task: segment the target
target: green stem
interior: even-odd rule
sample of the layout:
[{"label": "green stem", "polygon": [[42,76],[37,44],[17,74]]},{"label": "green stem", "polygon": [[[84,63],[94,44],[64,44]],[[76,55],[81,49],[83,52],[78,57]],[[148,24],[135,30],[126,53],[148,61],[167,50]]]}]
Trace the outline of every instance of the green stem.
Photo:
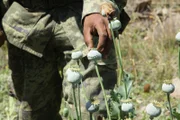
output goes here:
[{"label": "green stem", "polygon": [[172,107],[171,106],[170,99],[170,95],[171,94],[167,93],[167,98],[169,106],[169,108],[171,116],[171,120],[173,120]]},{"label": "green stem", "polygon": [[75,84],[71,84],[73,85],[73,95],[75,107],[76,110],[77,120],[80,120],[78,112],[77,102],[76,102],[75,89]]},{"label": "green stem", "polygon": [[87,97],[86,94],[87,96],[86,92],[82,79],[81,79],[82,91],[84,94],[82,94],[82,95],[86,101],[87,103],[88,99]]},{"label": "green stem", "polygon": [[[118,50],[118,47],[115,40],[115,36],[113,30],[112,30],[112,25],[111,25],[111,22],[109,24],[110,24],[110,31],[111,31],[111,35],[112,35],[113,43],[115,48],[115,53],[116,53],[116,61],[117,61],[117,65],[118,65],[118,73],[120,74],[118,75],[118,81],[117,81],[117,85],[120,86],[121,78],[122,76],[121,76],[122,75],[122,71],[120,71],[120,69],[122,70],[122,64],[121,63],[120,55]],[[119,66],[121,66],[119,67]],[[120,68],[121,67],[121,68]]]},{"label": "green stem", "polygon": [[90,113],[90,120],[93,120],[92,113]]},{"label": "green stem", "polygon": [[78,83],[78,95],[79,103],[79,107],[80,119],[82,119],[81,109],[81,105],[80,92],[80,85]]},{"label": "green stem", "polygon": [[101,90],[102,88],[104,98],[107,111],[108,117],[109,119],[107,120],[111,120],[110,111],[107,100],[106,95],[102,81],[102,77],[101,79],[98,68],[97,63],[94,64],[96,64],[95,67],[98,78],[99,82],[101,86]]},{"label": "green stem", "polygon": [[127,86],[125,81],[124,83],[125,95],[125,99],[129,98],[128,97]]},{"label": "green stem", "polygon": [[[124,79],[125,72],[124,74],[122,59],[121,51],[120,44],[120,39],[118,33],[116,32],[117,39],[118,45],[117,43],[118,48],[117,46],[119,52],[119,56],[121,68],[122,73],[121,73]],[[125,98],[127,99],[128,98],[127,87],[126,82],[124,82],[125,94],[126,95]]]},{"label": "green stem", "polygon": [[121,49],[120,45],[120,41],[119,34],[116,32],[117,39],[115,40],[118,42],[117,47],[119,54],[120,63],[122,72],[123,77],[124,75],[123,67],[122,60]]},{"label": "green stem", "polygon": [[95,120],[95,118],[92,114],[92,119]]},{"label": "green stem", "polygon": [[180,79],[180,46],[179,44],[178,51],[178,63],[179,69],[178,67],[179,70],[178,72],[179,76]]},{"label": "green stem", "polygon": [[[114,32],[113,33],[111,22],[110,24],[110,28],[112,36],[113,41],[115,48],[116,54],[118,59],[117,60],[118,66],[119,64],[120,65],[120,69],[119,69],[119,65],[118,68],[119,72],[121,76],[121,77],[118,77],[118,84],[120,87],[120,82],[122,77],[124,78],[124,73],[122,61],[122,58],[120,46],[120,41],[118,33],[116,31],[116,35],[117,39],[115,41],[115,37]],[[125,97],[127,100],[128,96],[127,87],[126,82],[124,82],[125,94],[126,95]],[[116,42],[117,40],[117,44]],[[121,69],[121,72],[120,70]]]},{"label": "green stem", "polygon": [[151,117],[150,116],[150,120],[153,120],[155,118]]}]

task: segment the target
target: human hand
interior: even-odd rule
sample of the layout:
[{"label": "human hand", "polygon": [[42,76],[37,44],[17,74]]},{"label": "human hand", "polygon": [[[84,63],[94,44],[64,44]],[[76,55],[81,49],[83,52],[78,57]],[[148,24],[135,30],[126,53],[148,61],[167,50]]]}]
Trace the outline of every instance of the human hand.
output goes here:
[{"label": "human hand", "polygon": [[0,47],[3,45],[6,38],[3,31],[1,29],[0,31]]},{"label": "human hand", "polygon": [[85,42],[87,44],[88,48],[92,48],[94,47],[93,38],[94,35],[98,35],[99,37],[98,45],[97,46],[97,50],[103,54],[104,58],[106,58],[108,54],[108,53],[110,50],[112,43],[112,39],[110,30],[108,26],[109,22],[107,17],[104,17],[100,14],[96,13],[88,15],[84,18],[84,22],[83,26],[84,24],[83,30]]}]

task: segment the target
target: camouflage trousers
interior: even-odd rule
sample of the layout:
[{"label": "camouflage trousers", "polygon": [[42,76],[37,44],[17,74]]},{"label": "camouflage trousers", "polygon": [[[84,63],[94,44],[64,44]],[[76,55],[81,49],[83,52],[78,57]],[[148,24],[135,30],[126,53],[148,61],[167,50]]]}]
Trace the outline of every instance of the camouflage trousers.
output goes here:
[{"label": "camouflage trousers", "polygon": [[8,44],[9,64],[9,66],[12,72],[12,80],[15,93],[16,97],[20,102],[18,119],[21,120],[61,120],[59,113],[60,106],[61,100],[62,79],[59,74],[56,62],[48,61],[44,59],[37,57],[22,50],[10,44]]},{"label": "camouflage trousers", "polygon": [[[48,43],[45,48],[43,52],[43,57],[38,57],[29,52],[25,51],[20,48],[16,47],[10,43],[8,43],[9,66],[12,72],[12,81],[14,90],[17,98],[20,102],[19,113],[19,120],[60,120],[62,119],[59,114],[60,106],[61,102],[61,98],[63,98],[65,106],[70,106],[71,114],[75,120],[74,103],[72,97],[72,88],[71,84],[66,81],[66,77],[65,72],[69,66],[77,63],[70,59],[69,53],[74,49],[85,51],[87,48],[84,42],[84,38],[81,29],[81,14],[79,14],[71,8],[66,8],[66,10],[62,9],[55,10],[54,13],[56,19],[49,19],[53,29],[49,34],[45,34],[43,38],[40,37],[34,41],[43,39],[47,37],[51,36]],[[92,99],[96,98],[101,102],[99,110],[96,114],[97,117],[102,116],[106,117],[106,111],[102,91],[94,68],[86,73],[83,78],[83,83],[80,87],[81,103],[81,108],[83,120],[89,120],[89,113],[86,111],[85,106],[87,99]],[[103,79],[104,88],[108,94],[109,90],[114,88],[116,81],[116,64],[110,62],[107,64],[100,65],[100,73]],[[85,56],[79,63],[82,72],[84,71],[92,65],[90,63]],[[84,93],[84,86],[86,90],[86,93]],[[114,59],[114,57],[110,57],[109,59]],[[84,96],[86,96],[86,100]]]}]

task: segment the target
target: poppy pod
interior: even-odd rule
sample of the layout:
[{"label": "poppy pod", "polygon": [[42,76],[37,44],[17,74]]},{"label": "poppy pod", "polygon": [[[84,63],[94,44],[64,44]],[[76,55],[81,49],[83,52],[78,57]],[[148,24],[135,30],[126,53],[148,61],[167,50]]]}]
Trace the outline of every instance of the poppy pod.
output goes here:
[{"label": "poppy pod", "polygon": [[68,68],[66,72],[67,76],[67,81],[71,83],[79,83],[82,78],[82,77],[81,73],[77,70],[75,70],[71,68],[69,68],[69,70]]},{"label": "poppy pod", "polygon": [[101,53],[94,49],[91,49],[87,55],[88,60],[96,61],[101,59],[102,57]]},{"label": "poppy pod", "polygon": [[160,106],[158,102],[152,102],[154,103],[150,103],[146,106],[146,110],[147,114],[151,115],[150,116],[150,118],[153,118],[159,116],[161,114],[161,110]]},{"label": "poppy pod", "polygon": [[180,32],[178,32],[175,37],[176,41],[180,42]]},{"label": "poppy pod", "polygon": [[86,104],[86,110],[90,112],[91,113],[98,111],[99,106],[97,104],[93,104],[93,102],[88,101]]},{"label": "poppy pod", "polygon": [[83,57],[83,53],[80,51],[74,51],[73,53],[72,51],[71,57],[73,60],[77,60],[82,58]]},{"label": "poppy pod", "polygon": [[175,89],[175,86],[171,83],[163,83],[162,88],[163,91],[167,93],[173,93]]},{"label": "poppy pod", "polygon": [[121,101],[123,102],[121,106],[121,110],[125,112],[131,112],[134,108],[133,104],[132,104],[131,100],[123,100],[125,101]]},{"label": "poppy pod", "polygon": [[[121,22],[117,19],[115,19],[111,21],[109,25],[109,29],[111,26],[113,31],[118,31],[121,27]],[[111,24],[111,25],[110,26],[110,24]]]}]

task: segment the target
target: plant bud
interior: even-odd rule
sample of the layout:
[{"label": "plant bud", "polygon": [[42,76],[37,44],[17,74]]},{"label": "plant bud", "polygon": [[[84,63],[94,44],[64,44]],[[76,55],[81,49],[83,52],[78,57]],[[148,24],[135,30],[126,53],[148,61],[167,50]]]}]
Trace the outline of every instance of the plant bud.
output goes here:
[{"label": "plant bud", "polygon": [[82,58],[83,57],[83,53],[80,51],[74,51],[76,52],[72,52],[71,57],[73,60],[77,60]]},{"label": "plant bud", "polygon": [[88,101],[86,104],[86,110],[90,112],[91,113],[98,111],[99,107],[97,104],[93,104],[92,102]]},{"label": "plant bud", "polygon": [[163,83],[162,88],[163,91],[167,93],[173,93],[175,89],[175,87],[172,83],[170,84]]},{"label": "plant bud", "polygon": [[180,42],[180,32],[178,32],[175,37],[176,41]]},{"label": "plant bud", "polygon": [[131,112],[134,108],[134,107],[130,99],[126,99],[128,100],[121,101],[123,102],[121,106],[121,110],[125,112]]},{"label": "plant bud", "polygon": [[96,61],[101,59],[102,57],[101,53],[94,49],[90,50],[87,56],[88,60],[91,60]]},{"label": "plant bud", "polygon": [[150,118],[153,118],[159,116],[161,114],[161,110],[160,106],[158,102],[155,102],[151,103],[146,106],[146,110],[147,114],[151,115],[150,116]]},{"label": "plant bud", "polygon": [[[119,20],[115,19],[116,20],[112,20],[109,24],[109,29],[111,26],[113,31],[118,31],[121,27],[121,22]],[[110,26],[110,24],[111,24],[111,25]]]},{"label": "plant bud", "polygon": [[70,68],[68,70],[67,68],[66,75],[67,73],[67,78],[68,82],[73,83],[71,84],[79,83],[82,78],[82,77],[81,73],[77,71]]}]

